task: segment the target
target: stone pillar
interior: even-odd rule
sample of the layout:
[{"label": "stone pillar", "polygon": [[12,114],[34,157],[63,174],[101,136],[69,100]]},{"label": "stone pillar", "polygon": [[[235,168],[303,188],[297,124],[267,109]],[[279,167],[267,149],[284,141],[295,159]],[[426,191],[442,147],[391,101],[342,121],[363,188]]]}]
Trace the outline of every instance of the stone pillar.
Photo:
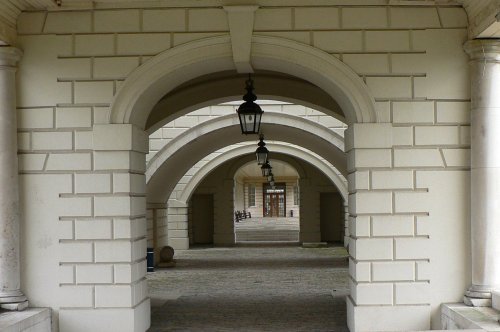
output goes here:
[{"label": "stone pillar", "polygon": [[498,200],[500,196],[500,59],[500,40],[472,40],[467,42],[464,47],[471,59],[470,63],[471,69],[471,240],[472,262],[472,284],[465,294],[464,301],[467,305],[480,306],[491,306],[491,292],[496,289],[500,289],[500,207]]},{"label": "stone pillar", "polygon": [[20,290],[19,233],[19,200],[18,177],[17,148],[16,90],[15,77],[16,65],[22,54],[21,50],[11,47],[0,47],[0,308],[12,310],[22,310],[28,306],[27,300]]}]

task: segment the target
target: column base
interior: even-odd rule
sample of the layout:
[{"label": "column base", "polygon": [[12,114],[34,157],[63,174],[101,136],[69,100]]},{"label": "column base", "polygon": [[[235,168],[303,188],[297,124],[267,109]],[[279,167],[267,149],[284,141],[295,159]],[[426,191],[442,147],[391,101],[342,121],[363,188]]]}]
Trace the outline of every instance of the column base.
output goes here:
[{"label": "column base", "polygon": [[26,300],[22,302],[12,303],[4,303],[0,304],[0,308],[5,310],[16,311],[22,311],[29,307],[28,306],[29,304],[27,300]]},{"label": "column base", "polygon": [[28,302],[26,296],[23,295],[21,291],[15,291],[11,292],[7,292],[3,294],[0,294],[0,308],[7,310],[17,311],[21,311],[27,308],[28,306]]},{"label": "column base", "polygon": [[487,291],[481,291],[473,290],[472,287],[470,289],[466,291],[464,298],[464,303],[469,306],[478,307],[491,307],[492,305],[492,296],[491,292]]}]

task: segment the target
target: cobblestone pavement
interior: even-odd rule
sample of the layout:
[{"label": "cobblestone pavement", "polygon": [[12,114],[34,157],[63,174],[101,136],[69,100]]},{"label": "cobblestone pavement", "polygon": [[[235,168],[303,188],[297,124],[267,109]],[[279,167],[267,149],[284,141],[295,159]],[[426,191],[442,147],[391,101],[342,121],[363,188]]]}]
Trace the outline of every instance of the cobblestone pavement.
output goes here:
[{"label": "cobblestone pavement", "polygon": [[348,292],[347,252],[341,247],[319,248],[303,248],[292,246],[262,246],[194,249],[176,253],[177,267],[169,269],[158,270],[147,275],[152,306],[152,325],[148,332],[177,331],[347,331],[345,297]]}]

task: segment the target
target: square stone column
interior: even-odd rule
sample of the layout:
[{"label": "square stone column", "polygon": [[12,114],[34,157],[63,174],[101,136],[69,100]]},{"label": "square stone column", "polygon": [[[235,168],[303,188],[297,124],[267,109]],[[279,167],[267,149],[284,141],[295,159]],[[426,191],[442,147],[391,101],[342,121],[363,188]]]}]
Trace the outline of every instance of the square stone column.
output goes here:
[{"label": "square stone column", "polygon": [[[145,155],[148,150],[148,136],[143,130],[129,124],[111,124],[107,125],[94,125],[92,134],[93,150],[93,159],[92,172],[87,174],[78,174],[75,183],[75,196],[90,196],[92,200],[91,216],[60,216],[64,220],[74,220],[75,226],[73,234],[61,243],[61,254],[60,265],[75,271],[73,280],[60,286],[59,295],[63,304],[59,311],[59,331],[83,332],[98,331],[142,332],[150,327],[150,301],[147,294],[146,263],[147,234],[146,219]],[[87,193],[79,187],[85,187],[87,181],[102,181],[101,175],[109,182],[108,190]]]}]

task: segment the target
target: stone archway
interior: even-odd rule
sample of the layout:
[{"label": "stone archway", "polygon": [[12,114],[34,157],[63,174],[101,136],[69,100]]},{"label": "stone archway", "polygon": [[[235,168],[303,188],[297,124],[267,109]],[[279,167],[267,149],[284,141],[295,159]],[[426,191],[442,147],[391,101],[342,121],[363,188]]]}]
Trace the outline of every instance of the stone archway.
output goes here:
[{"label": "stone archway", "polygon": [[[225,35],[219,37],[209,38],[182,45],[162,53],[154,57],[127,77],[111,104],[110,127],[127,126],[123,128],[132,136],[127,148],[119,144],[111,149],[106,139],[108,135],[97,135],[95,142],[101,142],[97,149],[109,153],[117,151],[135,151],[143,148],[141,144],[134,143],[137,135],[142,142],[142,134],[137,132],[146,129],[147,121],[152,109],[164,95],[187,81],[201,76],[235,69],[232,56],[230,37]],[[374,99],[365,84],[355,72],[336,58],[311,46],[276,37],[253,36],[251,58],[253,67],[257,70],[269,71],[288,74],[312,83],[324,91],[334,99],[343,111],[347,124],[373,124],[377,119]],[[382,147],[392,144],[392,139],[385,139],[393,133],[385,126],[373,125],[377,127],[366,136],[359,136],[361,143],[356,143],[359,131],[352,129],[351,134],[345,138],[351,156],[358,157],[353,149],[380,147],[372,146],[370,138],[378,133],[382,134]],[[352,197],[357,204],[353,204],[351,211],[355,215],[362,195]],[[359,159],[350,159],[349,172],[354,173]],[[353,321],[352,315],[359,316],[352,305],[348,307],[348,319]],[[136,161],[129,155],[127,168],[136,167]],[[232,128],[225,128],[226,133],[237,128],[236,124]],[[370,164],[358,163],[368,168]],[[347,166],[344,174],[347,174]]]},{"label": "stone archway", "polygon": [[[336,185],[345,201],[348,199],[348,194],[347,187],[344,181],[332,167],[333,166],[309,151],[305,151],[294,146],[277,142],[267,143],[267,147],[272,151],[287,155],[291,155],[297,158],[309,163],[317,168],[322,172]],[[254,153],[255,147],[253,143],[252,145],[238,146],[231,150],[213,159],[196,172],[181,192],[178,200],[182,202],[187,202],[199,183],[214,169],[223,163],[229,160],[237,157]],[[297,170],[300,176],[304,177],[304,172],[299,164],[294,163],[293,165]]]},{"label": "stone archway", "polygon": [[[192,165],[209,153],[228,145],[247,140],[254,140],[255,137],[238,135],[240,129],[236,115],[227,115],[205,122],[180,135],[167,144],[150,162],[146,174],[146,180],[148,184],[148,203],[164,203],[169,197],[163,193],[170,193],[178,181]],[[335,166],[342,175],[347,176],[347,163],[343,148],[343,141],[342,137],[322,126],[304,119],[291,116],[269,114],[265,117],[262,127],[264,131],[270,133],[266,136],[270,140],[284,141],[302,146],[316,153],[327,160],[331,164]],[[164,178],[167,174],[169,179],[168,183],[157,181],[153,178]]]},{"label": "stone archway", "polygon": [[[232,55],[231,40],[228,35],[218,37],[208,38],[182,45],[166,51],[154,57],[133,72],[124,82],[111,105],[110,123],[130,123],[144,129],[149,115],[156,103],[167,93],[187,81],[207,74],[235,69]],[[253,66],[257,69],[286,73],[303,79],[317,85],[336,100],[343,111],[348,124],[363,122],[376,122],[376,116],[374,99],[365,84],[354,71],[334,57],[311,46],[281,38],[264,36],[253,36],[251,58]]]},{"label": "stone archway", "polygon": [[[188,214],[188,203],[191,196],[199,185],[213,170],[226,163],[236,159],[240,157],[240,162],[234,162],[232,167],[227,172],[228,180],[245,161],[253,160],[253,155],[255,148],[254,144],[246,144],[244,145],[235,145],[234,148],[216,157],[195,172],[189,182],[180,186],[181,190],[177,192],[165,192],[161,197],[166,197],[170,196],[168,200],[168,205],[170,213],[167,213],[166,220],[172,219],[177,221],[170,225],[170,229],[162,223],[159,223],[162,229],[160,242],[164,245],[173,244],[179,249],[188,249],[188,239],[186,233],[184,238],[177,236],[180,230],[187,229]],[[268,143],[268,148],[273,152],[273,156],[279,155],[290,156],[307,164],[316,169],[326,177],[337,189],[341,195],[346,205],[348,197],[346,181],[330,163],[316,154],[292,145],[280,142]],[[293,165],[298,171],[303,186],[309,186],[309,180],[307,175],[300,164],[291,160]],[[300,220],[301,229],[306,229],[310,223],[304,214]],[[165,204],[150,204],[150,208],[160,207],[160,209],[164,209]],[[231,220],[232,210],[226,213],[226,219]],[[169,237],[168,232],[170,230],[176,234],[175,238]],[[230,235],[228,235],[226,241],[230,241]],[[232,227],[227,234],[232,234]],[[162,186],[165,191],[167,186]],[[178,180],[172,180],[174,184]]]}]

